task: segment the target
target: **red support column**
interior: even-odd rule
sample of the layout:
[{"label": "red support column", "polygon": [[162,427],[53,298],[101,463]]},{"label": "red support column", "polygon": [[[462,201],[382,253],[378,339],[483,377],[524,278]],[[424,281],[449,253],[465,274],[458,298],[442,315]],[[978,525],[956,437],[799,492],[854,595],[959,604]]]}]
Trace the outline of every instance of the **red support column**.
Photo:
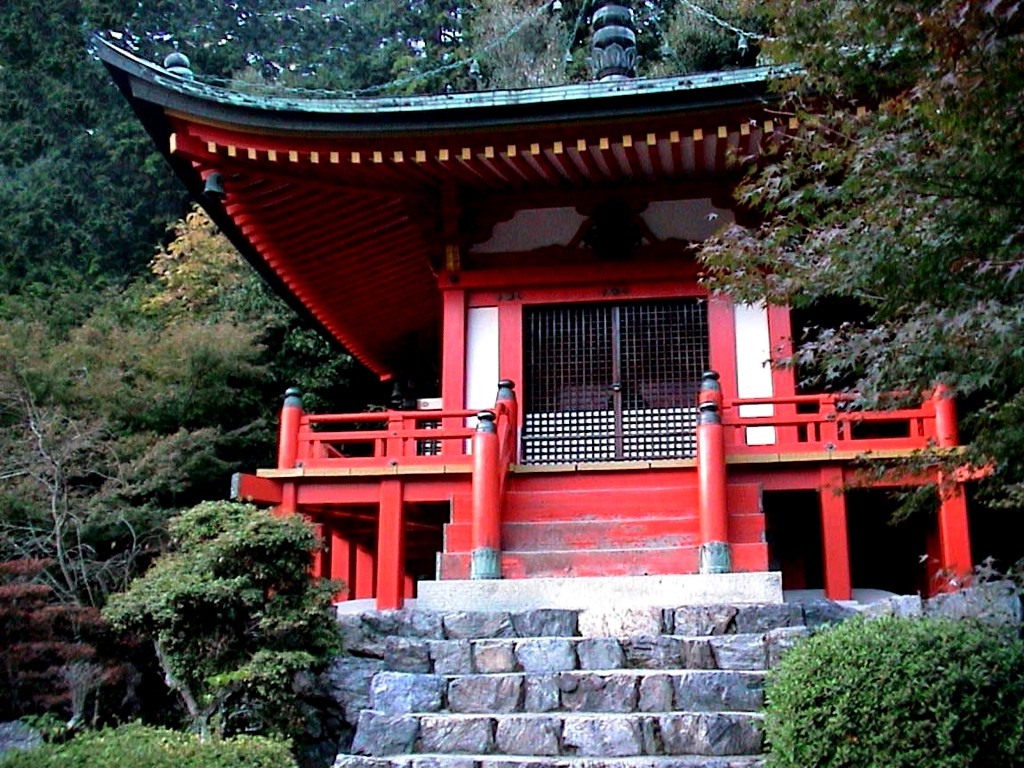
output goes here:
[{"label": "red support column", "polygon": [[[298,453],[298,438],[301,420],[303,416],[303,407],[300,389],[292,387],[287,390],[280,416],[278,462],[278,469],[291,469],[295,467]],[[295,514],[297,510],[297,488],[295,482],[284,482],[281,489],[281,502],[277,508],[277,512],[283,514]]]},{"label": "red support column", "polygon": [[[951,581],[950,586],[956,586],[970,573],[972,565],[967,507],[962,485],[941,472],[936,476],[940,497],[938,520],[940,567],[945,577]],[[940,448],[952,448],[959,444],[955,402],[953,395],[944,385],[938,385],[933,395],[935,413],[937,442]]]},{"label": "red support column", "polygon": [[495,422],[495,414],[491,411],[481,411],[478,415],[478,424],[473,439],[472,510],[473,514],[472,531],[471,579],[501,579],[500,558],[500,490],[499,443]]},{"label": "red support column", "polygon": [[844,489],[844,474],[841,467],[826,467],[821,470],[821,484],[819,492],[823,546],[825,591],[826,597],[831,600],[850,600],[852,596],[847,510]]},{"label": "red support column", "polygon": [[700,538],[699,569],[702,574],[727,573],[732,571],[730,546],[728,539],[728,516],[724,435],[720,414],[722,395],[718,382],[718,373],[708,371],[704,376],[699,397],[699,418],[697,428],[697,456]]},{"label": "red support column", "polygon": [[375,580],[376,572],[374,554],[364,546],[357,544],[355,548],[353,599],[368,599],[374,597],[375,591]]},{"label": "red support column", "polygon": [[315,579],[320,579],[325,577],[326,555],[324,548],[324,526],[316,521],[313,525],[317,543],[313,551],[311,561],[311,576]]},{"label": "red support column", "polygon": [[300,424],[303,414],[303,406],[300,389],[292,387],[287,390],[280,417],[279,445],[278,458],[278,469],[290,469],[295,467],[298,451],[298,439]]},{"label": "red support column", "polygon": [[402,482],[397,479],[386,479],[381,481],[380,494],[380,511],[378,519],[377,556],[376,605],[378,610],[400,609],[403,605],[405,589],[404,578],[404,554],[405,544],[404,507],[402,497]]},{"label": "red support column", "polygon": [[503,476],[507,469],[507,465],[518,462],[519,419],[518,414],[518,405],[515,393],[515,385],[512,379],[501,379],[498,383],[498,390],[496,398],[496,407],[502,408],[508,418],[503,419],[498,431],[500,464],[499,472]]},{"label": "red support column", "polygon": [[343,587],[333,596],[336,602],[351,600],[353,594],[354,568],[353,547],[352,543],[342,536],[338,529],[332,526],[330,530],[330,579],[343,582]]}]

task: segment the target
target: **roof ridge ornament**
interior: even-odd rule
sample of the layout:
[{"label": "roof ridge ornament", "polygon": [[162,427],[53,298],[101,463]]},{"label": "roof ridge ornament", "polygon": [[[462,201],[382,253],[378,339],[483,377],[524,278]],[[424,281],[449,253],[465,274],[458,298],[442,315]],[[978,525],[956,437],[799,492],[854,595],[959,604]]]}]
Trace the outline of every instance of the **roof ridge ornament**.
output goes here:
[{"label": "roof ridge ornament", "polygon": [[592,18],[593,29],[591,65],[595,78],[599,81],[614,81],[635,78],[638,58],[632,12],[627,2],[606,0],[595,12]]},{"label": "roof ridge ornament", "polygon": [[191,68],[190,62],[187,56],[175,49],[164,60],[163,64],[164,68],[170,73],[189,80],[194,79],[194,74]]}]

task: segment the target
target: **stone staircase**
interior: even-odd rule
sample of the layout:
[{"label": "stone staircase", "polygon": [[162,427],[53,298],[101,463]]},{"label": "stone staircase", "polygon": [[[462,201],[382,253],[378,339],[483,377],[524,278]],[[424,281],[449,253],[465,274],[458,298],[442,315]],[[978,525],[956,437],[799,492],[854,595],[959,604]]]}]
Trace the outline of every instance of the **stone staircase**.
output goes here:
[{"label": "stone staircase", "polygon": [[348,657],[339,658],[330,674],[355,735],[335,762],[335,768],[646,768],[737,768],[762,765],[761,709],[765,671],[810,626],[847,617],[848,611],[829,602],[809,604],[732,605],[620,610],[532,610],[519,613],[418,611],[374,612],[338,616]]}]

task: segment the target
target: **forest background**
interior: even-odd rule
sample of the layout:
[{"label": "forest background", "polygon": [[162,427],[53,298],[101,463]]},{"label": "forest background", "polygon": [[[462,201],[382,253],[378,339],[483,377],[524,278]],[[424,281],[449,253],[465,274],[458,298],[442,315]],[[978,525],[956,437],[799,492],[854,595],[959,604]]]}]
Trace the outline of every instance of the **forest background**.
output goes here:
[{"label": "forest background", "polygon": [[[168,520],[204,499],[224,498],[231,472],[272,464],[277,410],[285,387],[299,385],[313,410],[355,411],[386,403],[390,394],[346,355],[303,326],[263,285],[188,200],[89,48],[93,30],[155,62],[179,48],[202,77],[234,81],[250,88],[316,88],[362,96],[547,85],[589,79],[587,41],[592,3],[575,0],[555,4],[514,0],[315,0],[302,4],[280,0],[52,0],[9,0],[0,6],[0,563],[26,563],[0,571],[4,585],[33,583],[41,604],[92,612],[144,570],[168,545]],[[1024,185],[1023,13],[1016,2],[774,2],[650,0],[634,3],[643,76],[703,71],[751,64],[764,54],[807,67],[799,81],[784,82],[781,109],[802,118],[800,139],[739,188],[742,203],[769,215],[763,228],[729,231],[705,249],[709,283],[744,299],[781,301],[810,314],[839,301],[853,320],[819,328],[800,347],[795,361],[814,385],[856,387],[867,394],[924,390],[941,382],[958,392],[970,461],[989,473],[977,500],[1002,517],[1024,506]],[[0,701],[0,719],[50,706],[24,696]],[[1003,567],[1013,562],[1014,546],[1003,546]],[[851,104],[870,107],[859,118]]]}]

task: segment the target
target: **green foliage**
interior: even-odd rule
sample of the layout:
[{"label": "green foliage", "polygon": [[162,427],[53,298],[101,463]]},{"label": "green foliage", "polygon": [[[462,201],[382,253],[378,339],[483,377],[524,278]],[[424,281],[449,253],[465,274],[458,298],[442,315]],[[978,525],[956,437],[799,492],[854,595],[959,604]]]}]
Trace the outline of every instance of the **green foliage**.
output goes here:
[{"label": "green foliage", "polygon": [[300,733],[304,713],[292,690],[295,673],[323,662],[336,649],[337,635],[330,617],[331,584],[314,584],[309,576],[309,554],[318,543],[310,527],[298,516],[278,517],[243,504],[207,501],[171,521],[172,551],[162,555],[144,576],[134,581],[127,592],[112,597],[103,614],[117,627],[152,638],[169,685],[181,696],[195,728],[202,731]]},{"label": "green foliage", "polygon": [[260,390],[266,375],[254,329],[226,320],[206,323],[202,319],[165,326],[139,314],[137,296],[111,294],[93,295],[92,311],[76,324],[34,319],[45,314],[50,298],[10,297],[0,302],[11,313],[0,321],[0,469],[5,481],[0,488],[0,558],[30,557],[54,559],[59,577],[52,585],[64,600],[100,605],[108,592],[122,589],[138,564],[159,540],[162,520],[176,508],[222,492],[242,453],[243,434],[250,457],[258,456],[261,443],[270,455],[274,398]]},{"label": "green foliage", "polygon": [[769,50],[776,60],[801,61],[806,74],[782,84],[785,102],[779,109],[798,118],[800,127],[739,190],[739,201],[765,218],[755,230],[734,227],[704,249],[709,284],[741,300],[788,304],[821,314],[836,302],[857,308],[856,315],[798,338],[797,356],[780,364],[797,363],[808,376],[807,386],[856,388],[871,402],[887,391],[922,392],[944,382],[965,404],[961,435],[971,447],[971,462],[994,469],[986,491],[1010,506],[1024,507],[1024,455],[1018,414],[1024,390],[1024,211],[1024,48],[1021,44],[1024,12],[1016,3],[908,2],[809,3],[781,0],[764,5],[775,35]]},{"label": "green foliage", "polygon": [[0,760],[2,768],[131,768],[292,768],[296,765],[287,742],[258,736],[239,736],[232,738],[201,741],[197,736],[162,728],[150,727],[135,723],[112,729],[86,732],[63,744],[47,744],[32,750],[7,753]]},{"label": "green foliage", "polygon": [[34,283],[81,278],[100,285],[112,277],[138,271],[145,263],[149,243],[157,239],[164,224],[180,210],[181,198],[168,175],[146,175],[155,168],[151,146],[99,64],[88,56],[83,36],[92,3],[62,0],[42,5],[25,0],[11,0],[0,5],[0,223],[0,292],[22,292]]},{"label": "green foliage", "polygon": [[769,676],[765,730],[770,747],[769,768],[804,768],[808,766],[912,768],[1005,768],[1024,765],[1024,644],[973,622],[892,617],[878,620],[853,620],[814,636],[795,647]]}]

